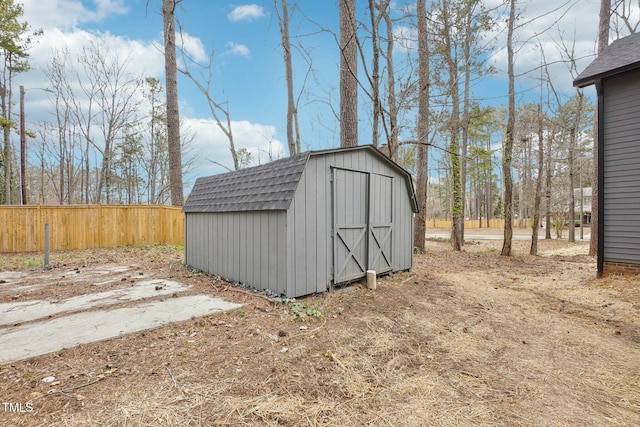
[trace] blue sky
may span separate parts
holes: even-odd
[[[256,161],[266,162],[269,150],[276,156],[286,155],[286,92],[278,23],[272,0],[236,1],[210,0],[184,0],[177,11],[184,35],[185,48],[196,59],[204,62],[213,48],[214,54],[214,98],[219,102],[228,101],[237,145],[251,150]],[[26,20],[35,28],[42,28],[45,34],[31,52],[32,70],[17,79],[28,88],[42,88],[48,85],[42,71],[55,49],[66,45],[73,53],[90,41],[106,40],[121,57],[130,56],[130,71],[163,79],[161,0],[23,0]],[[312,61],[313,74],[308,76],[300,101],[300,123],[304,150],[339,146],[339,128],[330,106],[338,109],[338,52],[335,35],[338,19],[336,0],[298,0],[299,9],[292,12],[291,43],[303,45]],[[517,68],[520,73],[538,66],[540,59],[537,42],[544,44],[547,57],[552,60],[560,58],[557,47],[561,32],[569,39],[575,39],[576,56],[580,57],[579,69],[583,69],[594,57],[599,0],[575,0],[542,18],[531,22],[518,31],[518,40],[532,40],[521,46],[517,53]],[[207,160],[232,166],[225,138],[213,122],[203,97],[186,78],[179,78],[179,93],[182,117],[195,136],[193,146],[199,160],[198,166],[187,179],[187,193],[195,177],[223,172],[223,168]],[[473,87],[474,95],[488,104],[504,105],[507,95],[504,32],[499,29],[493,36],[496,45],[488,54],[490,63],[499,71]],[[27,121],[50,119],[46,92],[34,90],[27,93]],[[521,22],[554,10],[564,3],[553,0],[529,0],[521,2]],[[537,101],[539,94],[536,79],[523,76],[518,79],[519,101]],[[563,64],[551,68],[559,90],[568,96],[572,94],[571,75]],[[308,66],[299,53],[294,53],[294,75],[297,91],[301,89]],[[367,106],[360,109],[362,143],[371,143],[367,138],[369,122]],[[559,23],[547,35],[532,37],[558,19]],[[359,0],[358,9],[366,23],[366,2]],[[395,49],[400,61],[407,56],[407,51],[399,46]],[[485,5],[489,7],[501,4],[502,0],[486,0]],[[416,2],[397,0],[395,8]],[[397,28],[410,35],[411,28]]]

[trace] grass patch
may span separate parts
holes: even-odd
[[[40,257],[28,257],[23,260],[23,266],[26,268],[32,268],[39,267],[43,266],[44,260]]]

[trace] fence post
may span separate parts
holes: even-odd
[[[49,262],[50,240],[50,227],[48,222],[46,222],[44,228],[44,268],[47,269],[49,268]]]

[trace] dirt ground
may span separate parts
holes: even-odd
[[[469,242],[461,253],[452,252],[445,242],[429,241],[427,254],[416,255],[413,271],[380,278],[375,292],[356,284],[339,291],[278,304],[182,266],[182,254],[177,248],[161,247],[92,250],[51,254],[53,269],[46,272],[35,268],[32,255],[0,256],[0,270],[32,270],[34,281],[44,273],[68,277],[72,272],[101,264],[128,266],[113,273],[112,288],[137,279],[136,275],[169,279],[192,285],[188,292],[205,293],[245,305],[235,312],[202,318],[0,366],[0,426],[522,426],[640,426],[640,276],[611,276],[595,280],[595,259],[586,256],[587,244],[541,240],[539,257],[528,257],[528,241],[514,241],[514,257],[500,257],[500,241]],[[14,295],[0,295],[2,301],[71,296],[94,291],[90,282],[61,280],[55,291],[36,288]]]

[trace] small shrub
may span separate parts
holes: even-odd
[[[292,317],[292,321],[296,321],[298,320],[303,321],[307,321],[313,318],[318,318],[322,317],[321,311],[314,306],[310,306],[303,302],[291,302],[290,305],[290,309],[293,313]]]
[[[554,212],[552,215],[552,226],[555,230],[557,239],[561,239],[563,236],[563,232],[567,226],[566,216],[564,212]]]

